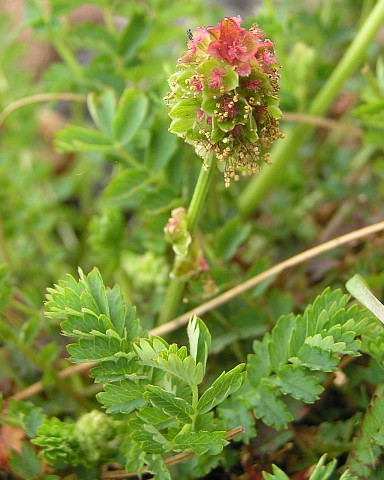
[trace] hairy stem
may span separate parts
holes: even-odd
[[[325,113],[339,92],[343,84],[356,67],[362,61],[367,48],[384,22],[384,0],[379,0],[366,19],[359,32],[328,80],[313,101],[308,110],[309,115],[321,116]],[[313,129],[312,125],[303,123],[286,131],[284,139],[278,143],[271,153],[271,161],[272,165],[266,168],[251,182],[239,197],[238,204],[241,216],[246,217],[252,214],[265,196],[284,176],[286,164],[295,157],[296,153]]]
[[[196,226],[203,206],[206,198],[213,171],[213,154],[201,168],[199,176],[188,210],[187,219],[189,232],[193,235],[193,232]],[[168,286],[158,321],[159,325],[168,321],[174,317],[178,306],[180,303],[184,291],[185,281],[173,278],[172,278]]]

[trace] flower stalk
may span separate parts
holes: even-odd
[[[167,239],[171,242],[176,255],[169,285],[159,319],[160,324],[172,319],[180,302],[186,279],[208,268],[199,245],[193,236],[208,190],[214,163],[222,173],[226,187],[244,175],[250,175],[259,171],[262,163],[269,162],[269,149],[275,140],[283,136],[278,126],[281,113],[279,108],[278,83],[280,66],[275,56],[274,45],[257,25],[253,25],[249,31],[241,27],[242,18],[238,17],[224,18],[215,26],[199,28],[193,32],[188,31],[188,49],[179,60],[176,72],[169,79],[170,90],[165,98],[170,110],[169,115],[172,120],[169,130],[193,146],[198,156],[203,159],[203,165],[187,215],[183,209],[175,209],[165,229]]]
[[[186,222],[187,224],[187,230],[191,236],[195,229],[208,192],[213,172],[213,156],[210,156],[206,163],[202,166],[190,205],[188,209]],[[181,278],[171,278],[165,296],[161,311],[158,320],[158,326],[174,318],[178,306],[181,302],[186,282],[186,280]],[[174,269],[176,268],[178,258],[176,254],[174,265]]]

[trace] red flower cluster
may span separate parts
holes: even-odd
[[[281,113],[278,107],[279,101],[278,93],[279,65],[275,56],[274,45],[256,24],[248,31],[241,27],[242,18],[238,17],[222,19],[216,27],[211,26],[197,29],[190,37],[188,44],[188,51],[180,58],[177,71],[169,80],[171,90],[165,98],[171,108],[170,115],[172,119],[170,130],[195,146],[196,151],[203,159],[214,153],[219,168],[223,171],[226,185],[230,185],[230,179],[239,179],[239,174],[252,174],[259,170],[261,162],[269,160],[267,150],[276,139],[283,136],[277,125]]]

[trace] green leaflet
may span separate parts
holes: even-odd
[[[139,366],[131,360],[133,354],[108,361],[104,361],[99,365],[95,367],[91,370],[91,375],[94,379],[95,383],[100,383],[115,382],[126,379],[133,381],[137,379],[143,379],[148,377],[139,371]]]
[[[10,281],[9,266],[6,263],[0,264],[0,312],[2,312],[7,306],[11,297],[12,290]]]
[[[68,152],[111,152],[115,150],[115,148],[110,138],[101,132],[87,128],[70,125],[56,134],[56,147],[58,151],[63,153]]]
[[[148,107],[148,98],[142,93],[133,88],[127,88],[124,92],[118,104],[116,114],[113,120],[112,129],[113,137],[120,145],[125,146],[130,142],[139,129],[145,118]]]
[[[138,419],[136,419],[130,423],[131,438],[140,445],[143,451],[152,454],[160,454],[170,449],[169,443],[155,426],[144,423]]]
[[[145,406],[147,403],[143,396],[144,390],[143,384],[138,384],[127,380],[123,380],[117,385],[111,384],[104,387],[104,392],[97,393],[97,398],[106,408],[107,413],[128,413],[138,408]]]
[[[224,439],[226,432],[222,431],[211,432],[207,431],[198,431],[196,432],[189,432],[185,434],[179,434],[173,439],[172,448],[176,451],[191,451],[199,455],[206,453],[209,453],[213,455],[220,453],[224,446],[229,443]]]
[[[270,386],[266,385],[261,385],[256,389],[254,389],[249,392],[247,392],[246,399],[248,403],[253,409],[255,416],[262,419],[264,423],[278,429],[286,428],[289,422],[293,420],[293,417],[285,404],[278,396],[278,392]]]
[[[203,367],[201,363],[196,364],[194,359],[190,356],[187,357],[183,360],[176,354],[171,353],[168,357],[168,359],[160,358],[158,359],[158,363],[160,368],[167,373],[175,376],[192,386],[194,385],[198,385],[202,382],[204,375]]]
[[[128,145],[139,130],[146,116],[148,108],[148,100],[145,94],[133,88],[126,88],[123,93],[117,104],[116,100],[114,90],[106,89],[100,97],[93,93],[88,96],[88,109],[95,124],[99,130],[70,125],[57,133],[56,138],[56,145],[59,151],[64,152],[112,152],[116,151],[117,147],[124,147]]]
[[[307,403],[312,403],[317,400],[324,389],[319,383],[318,378],[309,374],[302,368],[292,365],[283,365],[278,371],[276,377],[271,379],[272,382],[279,387],[282,393],[291,395],[295,399],[301,400]]]
[[[325,466],[326,456],[328,455],[324,454],[320,459],[308,480],[329,480],[333,474],[337,465],[337,461],[333,460]],[[279,468],[275,464],[272,467],[273,473],[271,474],[263,471],[263,476],[265,480],[289,480],[289,477]],[[357,477],[351,476],[347,470],[339,478],[339,480],[357,480]]]
[[[384,444],[383,428],[384,408],[384,397],[382,388],[378,387],[377,394],[373,396],[362,422],[362,426],[358,436],[354,440],[354,447],[347,460],[347,465],[352,473],[364,478],[368,478],[369,473],[378,465],[381,451],[380,445]]]
[[[197,408],[201,414],[206,413],[220,403],[226,398],[236,392],[242,384],[245,377],[245,373],[241,373],[244,368],[244,364],[240,364],[226,374],[224,371],[204,393],[199,400]]]
[[[280,468],[275,465],[272,465],[272,474],[265,472],[263,472],[263,478],[266,480],[289,480],[289,478]]]
[[[211,336],[207,328],[203,322],[199,319],[197,317],[193,317],[190,321],[187,328],[191,356],[195,359],[196,363],[201,363],[205,374],[206,364],[211,343]]]
[[[88,109],[95,124],[102,132],[105,135],[109,138],[113,137],[112,136],[112,122],[116,112],[116,100],[115,93],[112,89],[107,89],[102,95],[98,96],[92,93],[88,96],[87,103]]]
[[[149,385],[146,388],[145,398],[157,409],[169,416],[174,417],[179,421],[183,423],[191,423],[194,410],[190,404],[185,400],[176,396],[172,393],[166,391],[158,386]]]
[[[28,480],[32,480],[40,478],[42,467],[40,460],[38,458],[34,448],[28,443],[22,443],[22,451],[23,452],[19,453],[15,450],[12,451],[12,455],[10,461],[10,463],[15,472],[22,478]]]
[[[131,169],[126,169],[112,178],[104,192],[106,199],[111,205],[128,208],[136,208],[143,200],[150,190],[150,186],[148,182],[149,172],[143,168],[129,168]]]
[[[306,342],[301,348],[298,353],[298,357],[292,357],[288,360],[294,364],[302,365],[310,370],[317,371],[331,372],[335,370],[339,362],[339,358],[334,356],[327,350],[322,349],[318,346],[314,345],[308,345]]]
[[[148,471],[154,474],[158,478],[162,480],[172,480],[170,473],[168,469],[162,456],[153,454],[154,455],[148,455],[145,457],[148,464]]]

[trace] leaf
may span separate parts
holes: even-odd
[[[316,401],[324,389],[319,383],[318,378],[312,375],[310,375],[303,369],[294,365],[285,365],[278,369],[276,377],[272,380],[274,384],[278,386],[283,393],[291,395],[294,399],[302,400],[307,403],[312,403]]]
[[[239,218],[234,218],[226,223],[219,231],[217,237],[215,245],[216,249],[216,254],[222,259],[227,261],[231,259],[236,252],[238,248],[248,237],[251,231],[251,225],[243,222]]]
[[[102,132],[105,136],[111,139],[113,138],[112,129],[112,122],[115,115],[116,106],[116,102],[115,93],[112,89],[106,89],[101,95],[97,96],[93,93],[89,94],[87,101],[88,109],[95,124]]]
[[[292,357],[288,360],[292,363],[303,366],[315,371],[331,372],[336,370],[336,368],[339,363],[340,359],[332,354],[331,352],[323,349],[318,346],[312,346],[305,343],[301,348],[298,353],[297,357]]]
[[[95,267],[86,277],[83,272],[80,268],[79,271],[80,280],[84,287],[85,292],[89,292],[91,297],[98,309],[97,313],[104,314],[107,318],[109,315],[109,309],[107,297],[101,274]]]
[[[176,418],[172,418],[168,415],[162,411],[150,405],[151,406],[146,406],[139,409],[136,413],[137,417],[147,424],[153,425],[159,430],[173,426],[177,422]]]
[[[384,322],[384,306],[370,291],[366,286],[361,276],[357,274],[350,279],[346,282],[346,287],[349,293],[355,298],[363,305],[371,311],[383,324]]]
[[[292,338],[290,342],[290,349],[289,356],[297,356],[297,353],[304,343],[307,337],[315,335],[324,329],[328,329],[337,324],[344,323],[352,317],[344,308],[348,301],[348,295],[344,295],[340,290],[331,291],[330,288],[326,288],[321,295],[316,298],[314,302],[305,309],[303,316],[297,316],[295,327],[292,333]]]
[[[11,287],[10,278],[9,267],[6,263],[0,265],[0,312],[4,311],[8,305],[10,300],[12,291]]]
[[[169,449],[169,442],[165,438],[154,425],[144,424],[138,417],[129,423],[131,435],[130,433],[132,439],[140,444],[143,451],[147,453],[154,454],[160,454]]]
[[[325,453],[320,459],[310,477],[309,480],[329,480],[334,471],[337,465],[337,460],[335,459],[326,465],[324,465],[327,456]]]
[[[71,361],[75,363],[92,362],[97,362],[115,359],[115,356],[121,356],[122,354],[126,354],[130,352],[132,347],[128,341],[118,339],[111,337],[103,338],[99,337],[91,339],[80,339],[78,343],[74,344],[69,344],[66,349],[71,356]]]
[[[346,463],[352,474],[356,474],[361,478],[369,478],[370,472],[379,462],[381,450],[374,439],[376,434],[382,430],[384,414],[384,397],[380,391],[380,395],[374,395],[368,407],[360,428],[358,436],[354,439],[353,448],[349,455]]]
[[[148,178],[148,172],[144,169],[139,168],[135,169],[126,169],[111,180],[104,192],[106,198],[112,205],[127,208],[136,208],[143,200],[146,194],[150,191],[150,187],[147,182]]]
[[[191,451],[199,455],[207,453],[214,455],[219,454],[228,443],[225,439],[226,431],[220,431],[213,432],[205,431],[198,431],[196,432],[180,433],[173,439],[172,448],[175,451],[186,452]]]
[[[133,58],[139,48],[147,38],[152,30],[153,26],[147,15],[144,15],[140,13],[135,13],[131,18],[130,22],[120,36],[119,40],[118,51],[121,56],[128,62]]]
[[[110,139],[103,133],[93,129],[71,125],[70,125],[58,132],[57,131],[55,144],[58,151],[62,153],[71,152],[109,152],[115,150],[115,148]]]
[[[193,127],[193,126],[195,122],[196,118],[192,116],[189,116],[185,118],[181,118],[173,119],[170,125],[169,130],[171,132],[177,134],[183,134]]]
[[[262,379],[270,374],[271,370],[271,364],[268,350],[268,346],[269,333],[264,336],[263,341],[255,340],[253,343],[253,351],[256,353],[248,355],[247,370],[247,377],[249,382],[252,386],[257,387]]]
[[[195,99],[183,99],[178,102],[169,112],[169,116],[174,120],[189,120],[191,123],[191,127],[196,120],[196,114],[199,107],[199,102]]]
[[[253,390],[248,393],[246,399],[253,408],[255,416],[262,419],[264,423],[278,429],[286,428],[289,422],[293,420],[293,417],[284,402],[277,397],[277,392],[267,385],[260,385],[259,387]]]
[[[289,478],[280,468],[275,465],[272,465],[272,474],[265,472],[262,473],[263,475],[264,480],[289,480]]]
[[[114,139],[122,146],[127,145],[132,139],[137,132],[144,120],[148,107],[148,99],[143,93],[133,88],[127,88],[124,92],[118,104],[117,111],[113,121],[113,131]]]
[[[191,423],[194,410],[188,402],[182,398],[176,397],[176,395],[161,388],[160,386],[150,385],[146,387],[145,398],[156,408],[170,416],[185,424]]]
[[[117,44],[115,34],[107,30],[104,25],[93,22],[81,23],[71,27],[72,40],[74,44],[84,50],[90,50],[95,53],[101,53],[110,56],[116,55]],[[55,0],[55,4],[59,2],[63,0]]]
[[[153,478],[157,478],[160,480],[172,480],[172,478],[165,462],[162,456],[153,454],[154,455],[146,455],[145,458],[148,465],[148,471],[156,476]]]
[[[268,351],[272,369],[276,371],[281,365],[286,363],[289,355],[290,343],[293,331],[296,325],[296,317],[292,314],[280,317],[271,333],[271,338],[268,344]]]
[[[245,373],[241,373],[244,368],[245,364],[240,364],[228,372],[227,373],[223,372],[203,394],[200,398],[198,402],[197,408],[200,414],[206,413],[211,410],[229,396],[236,392],[239,389],[243,382],[245,377]]]
[[[136,314],[136,308],[130,305],[125,303],[120,287],[116,285],[111,289],[107,288],[106,292],[110,317],[117,333],[121,336],[126,335],[127,340],[135,340],[141,332],[141,328],[140,321]]]
[[[160,215],[156,219],[154,215],[163,214],[165,208],[171,209],[177,193],[174,188],[170,185],[160,185],[152,189],[147,191],[148,192],[141,202],[141,207],[143,210],[148,212],[148,216],[147,221],[149,222],[153,220],[151,231],[155,225],[155,221],[160,222]],[[174,135],[170,137],[175,138]]]
[[[168,350],[169,346],[167,342],[160,337],[153,336],[149,339],[141,338],[137,343],[133,345],[134,349],[139,357],[143,365],[153,367],[157,366],[157,360],[160,352]]]
[[[144,407],[147,403],[147,402],[143,396],[144,392],[144,386],[140,384],[137,384],[128,380],[124,380],[117,385],[110,384],[105,386],[105,391],[97,394],[97,398],[106,408],[106,413],[128,413],[138,408]]]
[[[64,334],[68,336],[81,337],[87,338],[88,336],[94,337],[94,332],[101,332],[105,334],[113,325],[111,321],[106,316],[102,315],[97,315],[87,309],[81,317],[76,315],[72,315],[68,316],[68,320],[63,322],[61,325]]]
[[[134,381],[147,378],[147,376],[138,374],[139,366],[129,358],[122,357],[109,361],[104,361],[99,365],[91,369],[91,375],[94,379],[95,383],[102,383],[115,382],[123,380],[129,380]]]
[[[167,373],[175,376],[182,380],[186,383],[191,386],[195,386],[200,384],[204,378],[204,374],[203,367],[201,363],[196,364],[194,359],[190,356],[186,357],[183,361],[177,354],[169,354],[168,359],[160,358],[158,360],[158,365],[161,369]]]
[[[15,473],[25,480],[34,480],[39,478],[42,470],[42,466],[33,447],[28,443],[24,442],[22,445],[22,453],[19,453],[15,450],[13,450],[10,460],[10,464]]]
[[[35,407],[32,403],[23,401],[18,401],[10,400],[9,405],[9,409],[8,414],[10,418],[14,421],[14,426],[19,428],[25,431],[27,435],[31,438],[35,437],[40,426],[46,417],[41,407]]]
[[[190,348],[191,355],[195,360],[196,364],[201,363],[203,368],[204,374],[206,369],[206,364],[211,344],[211,336],[208,329],[202,320],[195,316],[190,319],[187,327],[187,331]]]
[[[177,137],[168,133],[169,123],[159,118],[155,118],[155,123],[152,128],[150,142],[148,148],[147,166],[149,170],[158,172],[164,169],[177,149]],[[172,198],[175,199],[175,193]]]
[[[237,437],[237,439],[242,441],[247,445],[251,439],[255,438],[256,434],[255,423],[254,419],[249,409],[249,405],[243,397],[233,396],[228,398],[222,403],[218,407],[217,411],[220,418],[225,420],[227,429],[233,429],[240,425],[244,428],[245,432]]]

